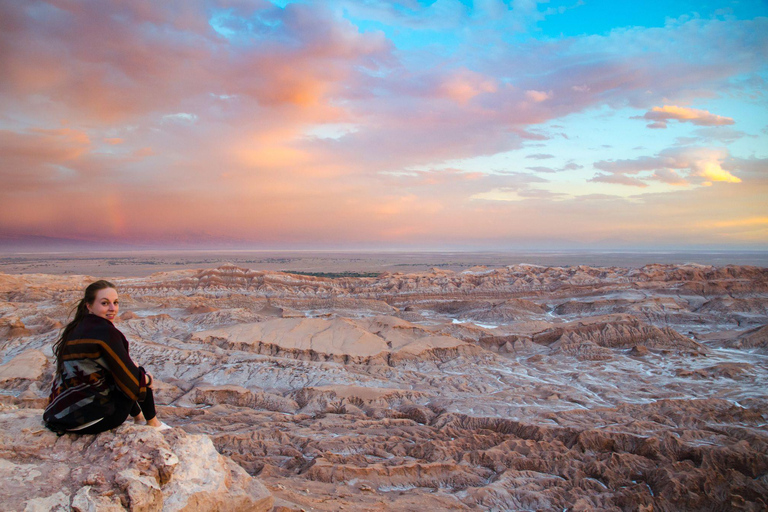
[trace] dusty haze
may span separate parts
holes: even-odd
[[[625,252],[598,251],[590,252],[547,251],[531,252],[434,252],[328,251],[209,251],[175,251],[87,252],[12,252],[0,250],[0,272],[13,273],[79,274],[106,277],[145,277],[155,272],[199,268],[213,268],[225,263],[231,263],[241,267],[263,270],[320,273],[342,273],[421,272],[436,267],[457,272],[479,265],[495,268],[525,263],[549,266],[598,266],[636,267],[657,263],[662,264],[745,265],[768,266],[768,252],[755,251],[749,252],[718,251],[704,252],[687,251]]]

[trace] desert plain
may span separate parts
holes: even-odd
[[[693,257],[646,255],[528,255],[516,259],[497,254],[305,254],[103,256],[21,255],[0,258],[0,474],[7,483],[0,494],[6,510],[299,510],[423,511],[456,510],[766,510],[768,506],[768,274],[763,255]],[[87,283],[105,276],[116,284],[121,294],[120,328],[130,341],[132,358],[155,375],[159,415],[172,429],[161,433],[130,425],[96,436],[56,436],[43,428],[41,418],[53,372],[52,345]],[[209,481],[222,475],[217,489],[192,487],[202,463],[194,457],[204,457]]]

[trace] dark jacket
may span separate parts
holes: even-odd
[[[117,411],[126,410],[125,416],[135,402],[143,399],[147,391],[147,381],[143,368],[136,366],[130,358],[128,342],[123,334],[108,320],[89,313],[69,335],[61,355],[61,365],[54,378],[49,403],[44,412],[43,419],[52,430],[63,431],[75,428],[98,419],[113,415]]]

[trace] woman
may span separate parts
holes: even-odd
[[[94,434],[106,431],[121,425],[130,414],[137,424],[145,420],[147,425],[159,428],[170,428],[157,420],[152,389],[152,376],[142,368],[135,365],[128,354],[129,346],[125,337],[113,324],[119,309],[118,294],[114,284],[100,279],[87,287],[83,298],[77,305],[74,318],[64,329],[53,349],[56,359],[56,372],[48,405],[45,410],[43,418],[48,428],[58,433]]]

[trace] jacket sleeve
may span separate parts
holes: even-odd
[[[124,342],[124,336],[115,328],[110,334],[108,342],[103,344],[102,349],[102,356],[106,363],[109,370],[112,374],[114,381],[121,391],[129,398],[136,401],[143,400],[146,394],[147,386],[147,381],[145,372],[143,368],[137,367],[131,359],[126,349],[127,343]]]

